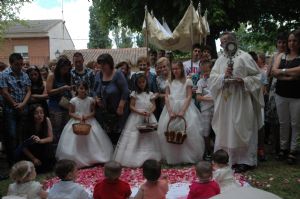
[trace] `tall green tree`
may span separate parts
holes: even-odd
[[[31,0],[0,0],[0,39],[3,38],[3,35],[5,31],[9,26],[15,24],[13,23],[21,22],[20,18],[18,16],[20,10],[22,6],[24,6],[25,3],[29,3],[33,1]]]
[[[114,38],[115,43],[117,48],[131,48],[133,45],[133,35],[131,30],[126,27],[124,27],[119,23],[117,26],[112,29],[112,35]]]
[[[90,26],[89,39],[88,48],[111,48],[112,45],[111,40],[109,37],[109,29],[107,26],[108,24],[104,21],[102,8],[100,7],[99,2],[94,1],[92,6],[89,9],[90,14],[90,18],[89,22]]]
[[[231,30],[237,30],[241,23],[250,23],[253,32],[264,27],[266,34],[274,30],[273,28],[269,29],[269,27],[275,26],[277,30],[284,29],[288,30],[300,27],[300,22],[299,18],[300,14],[300,0],[288,0],[284,1],[280,0],[272,0],[274,1],[265,0],[201,0],[202,13],[206,8],[208,11],[208,19],[210,26],[211,34],[207,42],[214,47],[214,41],[219,35],[220,31]],[[172,30],[179,22],[190,2],[191,1],[157,0],[94,0],[94,2],[99,2],[99,4],[103,9],[104,13],[103,14],[104,20],[110,25],[116,24],[119,20],[124,25],[136,31],[141,31],[141,29],[144,17],[144,8],[146,4],[149,11],[153,10],[155,15],[158,19],[165,18]],[[197,6],[199,1],[194,1],[194,6]]]

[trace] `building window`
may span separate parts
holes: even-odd
[[[21,54],[23,58],[29,58],[28,50],[28,46],[24,45],[17,45],[19,46],[14,46],[14,52],[16,53],[20,53]]]

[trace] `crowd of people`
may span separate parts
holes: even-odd
[[[1,137],[10,166],[19,161],[13,168],[19,167],[27,171],[21,176],[12,175],[17,184],[34,180],[34,166],[39,173],[52,170],[57,160],[56,173],[63,180],[52,188],[55,193],[67,187],[71,188],[76,185],[67,185],[65,181],[73,180],[76,169],[105,163],[106,174],[112,178],[95,188],[107,187],[110,182],[118,178],[121,166],[135,168],[160,167],[160,161],[172,165],[189,163],[196,164],[197,175],[200,177],[199,184],[191,184],[189,198],[195,198],[205,186],[210,186],[210,191],[216,194],[220,193],[221,182],[212,181],[212,165],[201,160],[213,161],[214,167],[215,179],[231,176],[232,168],[236,172],[244,172],[257,166],[257,159],[265,161],[264,143],[274,142],[278,160],[286,160],[290,164],[296,164],[297,141],[300,130],[300,81],[300,31],[294,31],[287,34],[279,33],[276,43],[277,51],[268,62],[263,54],[248,53],[239,49],[231,56],[228,51],[227,43],[238,43],[234,34],[230,32],[223,33],[220,38],[223,51],[216,61],[212,60],[210,47],[193,44],[192,60],[184,62],[172,60],[172,56],[159,52],[159,58],[156,51],[150,51],[150,59],[139,57],[136,64],[140,71],[131,72],[131,63],[126,60],[115,65],[112,55],[102,53],[95,62],[84,65],[84,56],[79,52],[74,53],[72,62],[65,56],[60,56],[58,60],[49,64],[49,68],[36,66],[24,67],[22,55],[15,53],[9,56],[9,67],[1,62],[0,85],[1,96],[0,100],[2,113],[1,122]],[[142,186],[136,198],[149,198],[146,194],[153,193],[166,194],[168,185],[163,179],[156,188],[151,185],[161,176],[150,169],[149,174],[144,171],[145,177],[148,181]],[[78,135],[73,132],[73,124],[90,124],[91,129],[87,135]],[[123,199],[131,193],[123,182],[118,182],[124,192]],[[94,198],[101,198],[105,191],[94,191]],[[151,132],[141,132],[139,127],[152,127]],[[39,192],[41,199],[46,193]],[[31,186],[38,186],[35,182]],[[18,177],[23,177],[19,182]]]

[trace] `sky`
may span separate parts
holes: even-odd
[[[89,37],[89,7],[92,3],[92,1],[84,0],[63,0],[63,7],[62,4],[62,0],[36,0],[31,3],[25,5],[20,11],[19,17],[25,20],[58,19],[65,19],[65,24],[70,35],[74,43],[76,49],[86,49]],[[62,6],[63,8],[63,16],[62,13]]]

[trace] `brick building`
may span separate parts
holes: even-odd
[[[28,20],[23,24],[17,24],[12,26],[7,30],[5,32],[3,41],[0,44],[0,61],[8,64],[8,58],[10,54],[14,52],[21,53],[26,61],[29,61],[31,65],[43,65],[48,63],[52,59],[56,58],[55,54],[63,52],[65,50],[70,50],[75,49],[74,44],[65,26],[64,21],[60,20]]]

